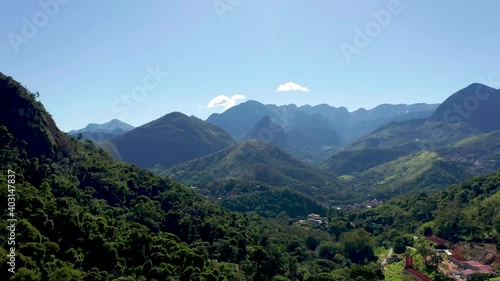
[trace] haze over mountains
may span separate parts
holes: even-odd
[[[394,105],[384,104],[369,110],[361,109],[353,112],[323,104],[315,106],[275,105],[265,105],[251,100],[235,106],[220,114],[212,114],[206,121],[177,112],[168,114],[156,120],[104,141],[98,142],[99,146],[107,150],[117,159],[134,164],[191,185],[229,179],[263,183],[276,187],[285,187],[322,200],[334,202],[352,202],[374,197],[385,199],[399,194],[423,191],[434,192],[475,174],[494,171],[499,164],[496,134],[485,134],[500,128],[495,108],[500,108],[499,91],[480,84],[473,84],[451,95],[442,105],[415,104],[411,105]],[[88,125],[90,129],[114,127],[109,125]],[[477,149],[475,142],[490,149]]]
[[[255,101],[247,101],[231,108],[220,114],[216,113],[212,114],[206,121],[224,129],[236,139],[240,140],[244,138],[249,130],[253,126],[262,118],[266,116],[270,117],[274,123],[282,127],[286,131],[296,131],[303,132],[312,125],[319,126],[323,129],[335,130],[339,137],[338,144],[346,144],[370,132],[379,126],[394,120],[406,120],[414,118],[426,118],[430,116],[438,106],[437,104],[430,105],[426,104],[400,105],[392,105],[386,104],[378,106],[370,110],[362,109],[352,112],[343,107],[338,108],[323,104],[312,106],[307,105],[298,107],[293,104],[283,106],[269,105],[264,105]]]
[[[103,124],[99,124],[93,123],[89,124],[84,128],[77,130],[72,130],[67,133],[75,137],[79,137],[80,134],[83,140],[91,140],[95,142],[103,141],[118,137],[128,131],[129,131],[135,128],[133,126],[116,119],[110,121]]]
[[[151,122],[131,130],[124,134],[105,143],[104,147],[112,152],[115,157],[122,160],[139,166],[145,168],[152,168],[157,165],[164,167],[169,167],[175,164],[194,159],[220,150],[228,147],[236,143],[233,138],[224,131],[218,127],[205,122],[193,116],[189,117],[179,112],[173,112]]]
[[[449,120],[416,119],[390,122],[349,145],[337,148],[321,167],[312,166],[296,159],[279,147],[288,143],[266,141],[263,133],[273,129],[280,138],[286,136],[285,130],[264,116],[247,133],[246,140],[237,142],[224,130],[197,118],[174,112],[98,145],[112,147],[139,165],[154,166],[153,171],[170,177],[159,176],[130,164],[117,161],[89,140],[77,139],[61,132],[35,96],[10,77],[0,74],[0,94],[4,102],[0,104],[0,163],[16,174],[15,186],[24,191],[16,202],[24,208],[15,208],[20,226],[18,240],[30,246],[18,248],[22,268],[15,276],[30,276],[31,280],[112,280],[110,273],[118,267],[120,276],[133,280],[161,280],[165,275],[190,280],[202,274],[210,278],[245,280],[257,276],[257,280],[289,279],[296,275],[305,280],[317,280],[326,276],[332,280],[384,280],[373,248],[388,245],[401,255],[413,245],[412,254],[424,255],[410,234],[408,242],[402,233],[423,235],[431,232],[460,245],[482,244],[466,254],[499,269],[495,247],[500,241],[500,218],[498,214],[500,171],[470,179],[459,185],[447,187],[472,175],[500,168],[500,129],[480,125],[489,121],[491,111],[470,111],[472,123]],[[373,198],[390,199],[386,203],[365,209],[343,210],[359,205],[351,204]],[[7,270],[6,249],[0,244],[1,270]],[[315,224],[301,219],[312,211],[321,217]],[[487,102],[496,104],[498,92],[493,91]],[[0,176],[1,187],[12,186],[5,176]],[[301,273],[312,267],[321,274]],[[192,190],[215,200],[215,204],[196,194]],[[177,179],[193,186],[188,188],[172,180]],[[7,192],[1,192],[2,202],[7,202]],[[183,161],[164,171],[164,166]],[[82,253],[78,258],[66,253]],[[247,268],[249,261],[259,266]],[[134,149],[141,153],[130,154]]]
[[[410,105],[382,105],[370,110],[361,109],[353,112],[323,104],[315,106],[275,105],[265,105],[255,101],[248,101],[235,106],[220,114],[212,114],[206,121],[177,112],[168,114],[156,120],[98,144],[118,159],[146,168],[189,184],[195,184],[214,180],[233,179],[265,183],[271,186],[286,186],[302,193],[335,201],[363,200],[371,196],[386,198],[406,192],[435,191],[479,173],[490,172],[499,166],[496,134],[483,135],[500,129],[500,116],[495,110],[500,107],[500,96],[499,91],[481,84],[473,84],[453,94],[441,105],[416,104]],[[87,131],[113,128],[113,123],[121,124],[116,120],[108,124],[100,126],[94,124],[87,127]],[[475,142],[490,149],[477,149]],[[305,165],[302,161],[310,163],[314,166]],[[324,196],[329,192],[335,196]]]
[[[427,119],[417,119],[399,122],[392,122],[379,128],[372,133],[334,152],[324,163],[323,167],[330,171],[344,176],[350,184],[362,188],[369,186],[371,190],[391,196],[403,189],[407,191],[438,190],[448,185],[461,181],[474,174],[491,172],[499,168],[500,143],[497,137],[497,132],[500,128],[498,109],[500,108],[500,91],[480,84],[473,84],[452,95]]]
[[[38,1],[11,1],[2,6],[0,55],[0,281],[482,281],[500,281],[500,54],[499,1],[260,1],[215,0],[211,1],[86,1],[42,0]]]

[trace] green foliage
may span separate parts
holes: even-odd
[[[413,246],[413,238],[404,233],[433,232],[451,241],[495,241],[499,246],[500,218],[496,207],[500,205],[500,170],[490,175],[477,177],[433,195],[415,194],[392,200],[372,209],[336,215],[329,219],[329,225],[297,225],[291,217],[302,217],[309,212],[322,213],[322,207],[313,199],[300,193],[305,191],[322,196],[329,191],[339,191],[336,181],[330,181],[330,175],[310,170],[275,148],[254,141],[251,146],[263,146],[265,154],[255,154],[259,161],[270,159],[291,164],[266,170],[263,164],[254,167],[253,176],[292,187],[295,191],[263,185],[257,188],[253,182],[222,181],[199,186],[215,196],[226,196],[220,204],[245,214],[227,210],[180,184],[129,164],[114,161],[110,155],[89,141],[82,142],[62,134],[40,104],[28,92],[9,77],[1,76],[1,96],[18,111],[0,111],[0,166],[16,171],[16,208],[17,226],[16,263],[17,273],[11,276],[13,280],[235,280],[383,280],[384,276],[373,250],[381,245],[393,246],[397,253],[404,252],[405,246]],[[425,246],[416,243],[415,267],[434,271],[441,260]],[[6,214],[2,213],[0,224],[0,270],[7,273]],[[252,151],[252,147],[240,147],[242,155],[230,153],[222,171],[229,168],[228,163],[241,163],[241,158]],[[4,172],[0,176],[0,208],[6,210],[7,178]],[[422,169],[411,159],[406,165],[388,167],[387,170]],[[433,152],[426,152],[416,157],[435,160]],[[197,164],[213,167],[207,157]],[[437,166],[454,176],[451,166]],[[345,197],[358,191],[333,194]],[[243,209],[245,205],[254,208],[253,213]],[[318,192],[322,184],[331,187]],[[24,108],[22,118],[18,118],[19,110]],[[266,220],[258,214],[272,218]],[[17,123],[13,129],[14,116]]]
[[[10,105],[18,103],[30,109],[28,116],[16,119],[16,129],[11,123],[13,111],[0,111],[1,144],[0,149],[0,166],[16,171],[17,198],[15,214],[18,220],[16,275],[10,276],[16,280],[238,280],[272,280],[304,278],[318,273],[327,273],[349,263],[346,251],[357,247],[339,245],[339,249],[344,249],[344,256],[337,252],[331,260],[318,258],[315,249],[323,243],[325,250],[332,238],[325,230],[290,224],[290,219],[284,212],[274,220],[267,221],[256,214],[240,214],[221,208],[181,184],[126,163],[114,161],[110,155],[89,141],[82,142],[61,134],[41,105],[28,95],[26,90],[8,78],[0,81],[8,84],[9,91],[0,93]],[[270,187],[263,194],[271,195],[269,201],[292,213],[278,197],[285,194],[284,200],[302,201],[301,210],[294,214],[300,215],[319,207],[314,201],[296,193]],[[7,214],[2,213],[0,222],[0,270],[7,273],[6,224]],[[4,172],[0,176],[0,208],[6,210],[7,178]],[[39,145],[32,145],[32,135],[44,130]],[[348,276],[351,269],[347,268],[343,276]],[[299,208],[296,204],[288,208]]]
[[[361,228],[354,231],[345,233],[341,236],[340,241],[344,244],[345,250],[345,256],[349,258],[353,262],[359,264],[366,264],[373,261],[378,260],[374,253],[373,247],[374,243],[373,236],[364,229]]]
[[[362,219],[362,224],[373,233],[389,233],[388,229],[396,229],[405,233],[414,233],[419,230],[421,235],[433,233],[452,242],[464,241],[487,242],[500,243],[500,216],[496,206],[500,206],[500,169],[492,174],[474,177],[460,184],[452,186],[445,190],[429,196],[424,193],[416,195],[408,195],[393,199],[375,208],[360,212],[357,217]],[[405,246],[410,243],[410,239],[403,238]],[[394,237],[385,237],[388,241],[395,242]]]
[[[189,185],[197,185],[201,182],[224,179],[236,179],[246,181],[252,181],[258,184],[262,183],[266,185],[284,187],[318,198],[348,198],[348,194],[342,190],[342,185],[335,175],[314,168],[295,159],[277,147],[259,140],[249,140],[212,154],[177,165],[161,173]]]
[[[196,192],[207,196],[216,200],[219,205],[234,211],[243,212],[255,211],[258,214],[266,218],[275,217],[283,211],[292,218],[304,217],[311,213],[316,213],[321,215],[325,215],[325,208],[315,200],[305,194],[285,188],[275,187],[260,183],[230,179],[225,180],[217,180],[201,183],[196,185]]]

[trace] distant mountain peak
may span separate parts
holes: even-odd
[[[257,122],[248,132],[245,139],[256,139],[267,142],[271,143],[280,147],[286,147],[286,137],[284,129],[280,126],[274,123],[269,116],[265,116]]]
[[[453,123],[465,123],[473,128],[478,129],[484,132],[488,132],[496,130],[500,130],[500,115],[498,111],[500,107],[500,91],[480,83],[474,83],[453,94],[440,105],[429,119],[431,121],[439,121]]]
[[[113,119],[105,123],[100,124],[98,123],[89,123],[85,128],[77,130],[73,130],[69,132],[71,134],[78,133],[82,131],[89,131],[104,130],[108,130],[108,131],[117,129],[118,128],[122,129],[123,131],[127,131],[133,129],[134,127],[124,122],[117,119]]]
[[[121,159],[144,168],[152,168],[158,164],[164,167],[169,167],[175,164],[197,158],[205,155],[210,154],[235,144],[234,139],[222,129],[218,127],[193,116],[190,117],[180,112],[171,112],[157,119],[130,131],[117,138],[110,141],[115,147],[119,154]]]

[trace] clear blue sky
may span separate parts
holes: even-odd
[[[221,112],[232,104],[251,99],[265,103],[311,105],[323,103],[355,110],[361,107],[370,108],[382,103],[438,103],[468,84],[492,77],[496,88],[500,79],[500,1],[447,1],[400,0],[398,6],[392,0],[372,1],[338,1],[326,0],[304,1],[268,0],[152,1],[70,1],[43,0],[39,1],[3,1],[0,13],[0,71],[15,78],[31,90],[40,92],[40,98],[61,128],[66,131],[80,128],[91,122],[101,123],[117,118],[136,126],[150,121],[175,110],[203,118],[214,112]],[[371,29],[370,42],[355,42],[356,29]],[[343,42],[359,49],[348,61],[340,46]],[[277,92],[278,86],[291,82],[308,89]],[[392,17],[375,23],[373,12],[383,11]],[[147,75],[158,67],[162,74],[155,80]],[[208,107],[210,100],[222,95],[213,105],[226,103],[223,107]],[[52,3],[45,11],[40,3]]]

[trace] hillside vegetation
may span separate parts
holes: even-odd
[[[286,187],[309,195],[326,196],[341,198],[348,197],[336,176],[307,165],[297,160],[274,145],[258,140],[248,140],[216,153],[177,165],[167,170],[163,174],[187,184],[193,184],[216,179],[227,179],[231,178],[249,181],[259,182],[274,186]]]
[[[14,214],[2,213],[0,223],[0,268],[3,278],[10,274],[7,254],[15,250],[15,273],[10,280],[73,280],[77,281],[104,280],[264,280],[353,280],[381,280],[383,275],[378,266],[369,263],[375,260],[371,244],[355,242],[371,237],[361,229],[347,234],[338,244],[338,256],[322,255],[322,251],[333,239],[324,229],[310,229],[278,222],[267,222],[257,215],[235,213],[219,207],[180,184],[129,164],[115,161],[107,152],[98,148],[90,141],[82,142],[61,133],[36,97],[11,78],[1,75],[0,82],[2,105],[0,124],[0,166],[15,172],[15,181],[5,173],[0,174],[0,208],[7,210],[7,194],[15,188],[16,207],[9,210]],[[15,245],[7,245],[7,218],[17,218]],[[24,107],[26,115],[18,115],[19,109]]]

